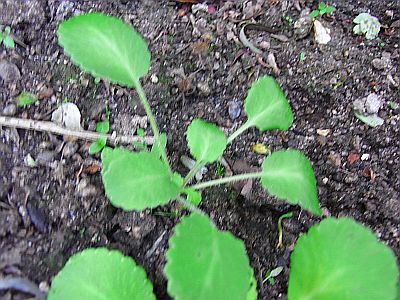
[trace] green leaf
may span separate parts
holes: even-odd
[[[330,6],[328,6],[325,11],[327,14],[330,13],[334,12],[336,9],[334,7]]]
[[[355,109],[354,111],[354,115],[361,121],[371,127],[376,127],[384,124],[384,120],[378,116],[374,114],[372,115],[365,116],[357,111]]]
[[[143,39],[133,28],[117,18],[97,13],[88,13],[90,14],[79,15],[61,23],[57,32],[60,45],[64,47],[65,52],[71,57],[72,61],[78,65],[85,71],[89,72],[95,77],[106,78],[111,81],[119,84],[131,87],[141,77],[147,74],[150,64],[150,55],[146,43]]]
[[[10,48],[11,49],[15,48],[15,44],[14,40],[11,36],[7,35],[6,35],[3,40],[3,43],[6,48]]]
[[[312,167],[308,159],[300,151],[289,149],[274,152],[263,161],[262,168],[262,173],[261,182],[263,187],[271,194],[287,201],[291,204],[299,204],[303,209],[307,209],[316,215],[321,215],[317,194],[316,181]]]
[[[136,132],[137,136],[142,137],[143,137],[145,132],[144,131],[142,128],[137,128]]]
[[[253,273],[251,279],[250,283],[250,287],[247,294],[246,300],[257,300],[257,282],[255,278]]]
[[[105,148],[102,153],[102,161],[103,163],[102,176],[106,194],[114,206],[119,207],[125,210],[142,210],[146,208],[152,208],[167,203],[180,194],[180,188],[169,175],[167,167],[160,159],[150,152],[144,152],[136,153],[120,148],[113,149],[109,148]]]
[[[223,132],[215,125],[204,121],[200,119],[194,119],[188,128],[186,133],[188,145],[191,153],[196,160],[206,163],[210,163],[217,160],[223,153],[227,145],[227,140]]]
[[[105,133],[105,134],[109,132],[109,121],[104,121],[96,123],[96,132],[101,133]]]
[[[265,76],[260,78],[255,82],[253,84],[247,95],[244,106],[248,119],[247,123],[251,126],[256,126],[259,130],[264,131],[273,129],[286,130],[293,124],[293,115],[289,104],[283,92],[275,79],[269,76]]]
[[[161,157],[161,153],[164,151],[165,151],[167,143],[167,136],[165,133],[161,133],[157,139],[154,142],[150,151],[158,157]]]
[[[327,7],[325,3],[324,2],[320,2],[318,6],[318,8],[321,12],[321,10],[325,10],[326,6]]]
[[[382,243],[379,243],[373,233],[368,229],[351,219],[345,218],[336,219],[329,218],[324,220],[318,225],[314,225],[307,234],[300,237],[291,256],[291,266],[289,279],[288,300],[297,300],[337,299],[344,300],[393,300],[396,294],[396,286],[398,274],[398,269],[396,265],[396,259],[392,251]]]
[[[198,206],[201,202],[202,199],[201,194],[200,192],[191,188],[187,188],[182,191],[187,195],[187,201],[196,206]]]
[[[235,237],[230,233],[217,230],[207,217],[197,214],[193,214],[182,219],[181,223],[176,226],[174,235],[169,239],[169,248],[166,253],[167,261],[164,272],[168,280],[168,293],[176,300],[194,299],[199,300],[227,300],[241,300],[246,299],[250,289],[251,279],[253,275],[243,242]]]
[[[103,299],[112,300],[141,300],[145,299],[154,300],[156,299],[153,293],[153,287],[151,283],[147,278],[145,272],[142,268],[137,266],[133,259],[123,255],[118,251],[110,251],[104,248],[89,248],[69,258],[66,264],[53,280],[48,296],[47,300],[69,300],[74,299],[97,300]]]
[[[100,152],[106,145],[106,141],[108,140],[104,137],[98,139],[90,145],[89,150],[89,154],[92,155],[93,155]]]
[[[313,10],[309,15],[310,18],[315,18],[319,16],[320,14],[319,10]]]
[[[9,35],[11,32],[11,27],[10,26],[6,26],[4,30],[5,33]]]
[[[23,92],[16,98],[17,104],[20,107],[24,107],[33,104],[37,101],[37,97],[33,94],[28,92]]]

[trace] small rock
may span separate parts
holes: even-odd
[[[315,36],[314,34],[315,41],[319,44],[324,44],[322,45],[328,44],[331,39],[330,32],[330,30],[322,25],[322,23],[317,20],[314,20],[314,30]]]
[[[151,82],[154,84],[156,84],[160,81],[159,80],[156,74],[152,74],[151,77]]]
[[[310,11],[309,9],[304,9],[301,13],[300,17],[294,24],[294,34],[297,40],[298,39],[302,39],[306,37],[310,33],[312,26],[312,19],[309,17]]]
[[[58,125],[66,127],[67,129],[76,130],[81,130],[81,114],[78,107],[73,103],[63,103],[62,105],[55,110],[52,114],[51,120]]]
[[[94,185],[90,184],[90,182],[89,178],[82,178],[78,184],[77,189],[78,195],[84,198],[86,197],[93,196],[97,194],[97,189]]]
[[[208,84],[208,83],[205,82],[201,82],[197,84],[197,88],[199,89],[201,95],[205,96],[209,96],[211,92],[211,90]]]
[[[10,62],[3,60],[1,61],[0,62],[0,78],[2,78],[3,79],[5,83],[14,83],[18,81],[21,77],[20,71],[16,65]]]
[[[38,100],[46,99],[51,97],[54,93],[54,90],[52,88],[48,87],[44,87],[41,89],[40,90],[37,95]]]
[[[332,153],[328,155],[328,160],[333,163],[336,167],[339,167],[341,164],[341,158],[340,154],[336,153]]]
[[[381,70],[386,69],[389,63],[390,62],[386,59],[376,58],[371,61],[372,66],[376,69]]]
[[[317,129],[317,133],[318,135],[326,137],[330,132],[330,129]]]
[[[64,147],[62,153],[63,157],[68,158],[72,157],[77,151],[79,146],[77,143],[73,142],[67,142]]]
[[[36,161],[38,165],[46,166],[50,164],[50,163],[54,161],[56,154],[55,152],[51,151],[43,151],[37,155]]]
[[[368,114],[374,114],[378,113],[379,110],[382,105],[382,102],[377,94],[373,93],[369,95],[368,95],[366,99],[365,100],[365,108]]]
[[[361,159],[363,161],[369,160],[370,156],[370,154],[364,153],[366,154],[362,154]]]
[[[9,104],[3,109],[2,114],[5,116],[14,116],[16,114],[17,108],[15,104],[14,103],[10,103],[12,104]]]
[[[33,224],[39,232],[45,232],[47,228],[46,219],[46,218],[42,210],[37,207],[30,202],[28,202],[27,207],[28,216]]]
[[[233,120],[237,119],[240,115],[241,111],[241,109],[239,105],[236,101],[229,101],[228,104],[228,111],[229,117]]]

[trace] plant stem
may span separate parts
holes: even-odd
[[[195,212],[199,214],[207,217],[208,218],[207,214],[204,212],[202,210],[191,203],[189,202],[181,196],[179,196],[175,199],[189,209],[190,211]]]
[[[262,177],[263,173],[262,172],[258,172],[256,173],[246,173],[233,176],[226,177],[209,181],[197,184],[189,187],[195,189],[201,189],[209,187],[223,184],[238,181],[255,178],[259,178]]]
[[[138,94],[142,104],[149,119],[150,125],[152,129],[154,136],[155,140],[157,140],[158,139],[160,135],[155,119],[148,101],[142,86],[139,80],[138,80],[134,82],[134,86]],[[168,169],[169,174],[172,176],[173,173],[167,157],[166,150],[163,148],[161,152],[161,157]]]
[[[187,186],[186,185],[204,165],[205,164],[200,161],[196,161],[195,165],[191,168],[189,172],[185,177],[183,182],[183,186]]]
[[[228,145],[230,143],[237,137],[253,125],[248,121],[246,121],[243,125],[239,127],[236,131],[229,136],[227,141]]]

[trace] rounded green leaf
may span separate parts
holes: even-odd
[[[289,104],[285,95],[278,84],[273,77],[267,76],[263,76],[253,83],[252,87],[251,87],[245,100],[244,106],[248,119],[249,127],[256,126],[259,130],[264,131],[273,129],[286,130],[293,124],[293,115]]]
[[[146,43],[143,39],[133,28],[117,18],[97,13],[88,13],[90,14],[79,15],[61,23],[57,32],[60,44],[71,58],[73,62],[80,66],[83,70],[89,72],[96,77],[106,78],[113,82],[130,87],[144,75],[148,72],[150,64],[150,55]]]
[[[372,232],[352,219],[344,218],[339,219],[329,218],[324,220],[318,225],[314,225],[305,236],[300,237],[291,256],[291,265],[288,294],[289,300],[338,300],[395,300],[398,272],[395,256],[389,248],[378,241]]]
[[[164,204],[179,195],[181,189],[169,175],[167,167],[157,156],[149,152],[144,152],[136,153],[120,148],[113,149],[105,148],[102,153],[102,164],[103,162],[102,177],[106,194],[114,206],[119,207],[125,210],[142,210],[146,208],[152,208]]]
[[[292,204],[299,204],[303,209],[307,209],[316,215],[321,215],[317,194],[316,181],[312,167],[308,159],[298,150],[289,149],[274,152],[263,161],[262,168],[262,174],[261,181],[262,185],[270,194],[287,201]]]
[[[251,288],[253,272],[250,266],[244,245],[242,241],[234,237],[231,233],[218,231],[206,216],[197,214],[193,214],[182,219],[181,223],[176,226],[174,235],[169,240],[169,249],[166,254],[167,262],[164,271],[168,280],[168,293],[176,300],[196,299],[197,300],[227,300],[244,300],[253,288]]]
[[[227,140],[223,132],[215,125],[204,121],[200,119],[194,119],[187,129],[187,140],[190,151],[194,158],[199,161],[206,163],[210,163],[217,160],[223,153],[225,149],[227,144]]]
[[[149,300],[156,299],[153,293],[153,288],[151,282],[147,279],[146,274],[142,268],[137,266],[135,262],[129,257],[124,256],[118,251],[110,251],[104,248],[91,248],[83,251],[71,257],[63,268],[53,280],[48,296],[48,300],[69,300],[74,299],[97,300]]]

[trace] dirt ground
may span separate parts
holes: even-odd
[[[326,45],[316,44],[312,33],[295,31],[294,24],[300,17],[300,9],[317,7],[318,1],[264,0],[210,1],[210,11],[195,11],[173,1],[131,0],[76,1],[62,0],[0,0],[0,24],[11,26],[12,33],[19,42],[13,50],[0,46],[0,115],[50,121],[51,113],[64,101],[74,102],[81,111],[83,128],[94,131],[95,122],[104,119],[105,106],[109,107],[111,130],[121,134],[134,135],[133,115],[145,115],[134,92],[105,82],[95,83],[94,79],[74,66],[57,43],[56,30],[61,21],[85,12],[96,11],[120,17],[135,27],[148,41],[152,57],[150,73],[142,81],[161,130],[168,133],[168,152],[175,170],[188,172],[179,160],[182,155],[188,155],[184,132],[193,118],[200,117],[216,124],[229,135],[246,119],[243,109],[243,100],[251,83],[264,74],[274,75],[289,99],[295,117],[294,124],[289,131],[261,133],[252,128],[230,145],[224,157],[234,173],[259,167],[264,157],[252,151],[252,144],[263,143],[273,150],[295,148],[304,152],[312,163],[316,174],[319,199],[325,216],[349,216],[367,226],[400,257],[400,128],[399,123],[400,85],[400,2],[396,0],[328,1],[337,11],[318,19],[329,29],[332,40]],[[179,208],[175,203],[152,210],[128,213],[112,207],[104,195],[100,174],[100,157],[88,155],[89,142],[83,140],[69,141],[51,134],[3,127],[0,132],[0,277],[19,276],[28,278],[45,289],[70,256],[84,248],[104,246],[121,251],[143,266],[153,284],[158,299],[168,299],[163,271],[168,240],[179,217]],[[228,230],[244,241],[258,282],[259,299],[286,299],[291,252],[298,237],[319,220],[296,206],[290,206],[270,197],[254,182],[250,192],[241,194],[237,187],[219,187],[204,191],[201,208],[208,213],[220,229]],[[378,114],[384,121],[383,125],[371,129],[353,115],[353,101],[366,97],[372,93],[378,94],[381,104]],[[367,40],[352,33],[352,21],[360,12],[371,12],[384,25],[377,40]],[[261,59],[243,46],[238,37],[243,19],[256,22],[274,30],[275,37],[267,30],[247,30],[248,38],[266,53]],[[16,97],[23,91],[31,92],[41,99],[34,105],[16,108]],[[295,216],[283,222],[284,247],[277,249],[277,222],[280,215],[292,211]],[[275,285],[262,282],[266,271],[282,265],[285,271],[277,277]],[[27,299],[26,295],[9,291],[0,292],[0,299]],[[266,66],[267,54],[273,53],[278,69]],[[205,178],[215,178],[216,165],[210,165]],[[28,154],[39,163],[34,169],[26,164]],[[152,135],[148,127],[144,134]]]

